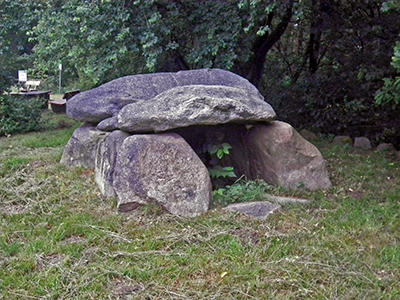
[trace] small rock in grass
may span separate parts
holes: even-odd
[[[349,136],[336,136],[333,141],[333,144],[341,145],[345,145],[347,144],[351,146],[353,145],[353,141],[351,137]]]
[[[393,144],[389,143],[382,143],[378,145],[376,149],[377,151],[382,152],[386,151],[389,152],[395,152],[396,150],[396,149]]]
[[[277,204],[266,201],[255,201],[257,202],[237,203],[231,204],[223,209],[232,212],[237,212],[253,217],[257,219],[265,219],[271,214],[275,212],[280,210],[281,206]]]
[[[372,147],[369,139],[365,137],[356,137],[354,143],[354,147],[356,148],[367,149],[371,149]]]
[[[299,132],[302,137],[307,140],[313,140],[317,139],[317,135],[314,133],[306,129],[303,129]]]
[[[277,196],[269,195],[267,196],[269,200],[282,205],[287,204],[308,204],[312,201],[305,199],[294,198],[288,197],[283,197]]]

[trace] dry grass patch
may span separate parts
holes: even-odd
[[[318,144],[327,160],[334,185],[329,191],[294,191],[277,188],[268,189],[268,193],[310,199],[312,203],[305,205],[284,205],[281,211],[262,221],[223,211],[218,202],[210,212],[198,218],[190,219],[170,215],[155,206],[143,206],[130,213],[117,214],[115,200],[102,197],[94,182],[94,172],[77,168],[68,168],[59,164],[63,145],[73,130],[65,129],[0,139],[0,237],[0,299],[255,299],[400,299],[400,293],[400,242],[400,217],[399,159],[394,156],[367,151],[362,152],[322,143]],[[261,196],[266,186],[249,183],[235,190],[235,202]]]

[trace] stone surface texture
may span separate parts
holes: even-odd
[[[97,124],[97,129],[108,132],[112,131],[117,130],[119,129],[118,124],[118,119],[116,115],[115,117],[111,117],[104,120]]]
[[[377,146],[376,150],[380,152],[385,152],[385,151],[389,152],[393,152],[397,151],[395,147],[392,143],[382,143]]]
[[[323,157],[317,148],[303,138],[289,124],[282,122],[277,121],[266,125],[257,125],[250,129],[247,136],[247,144],[250,150],[250,174],[252,178],[262,179],[271,184],[293,189],[304,187],[308,189],[325,189],[330,187],[331,185]]]
[[[369,139],[365,137],[356,137],[354,140],[354,147],[357,148],[366,149],[370,149],[372,148],[371,143]]]
[[[353,139],[349,136],[336,136],[333,141],[334,144],[341,145],[347,145],[345,144],[352,146],[353,144]]]
[[[142,204],[155,204],[159,205],[172,214],[188,217],[194,217],[207,212],[212,196],[211,182],[208,171],[199,158],[183,138],[176,134],[133,135],[125,139],[119,150],[114,173],[114,189],[116,193],[119,211],[128,211]]]
[[[275,212],[279,211],[281,208],[280,204],[273,203],[266,201],[255,201],[257,202],[237,203],[231,204],[223,209],[232,212],[238,212],[257,219],[265,219],[270,215]]]
[[[281,205],[292,204],[303,204],[303,205],[311,203],[311,201],[306,199],[295,198],[289,197],[284,197],[271,195],[267,195],[266,198],[274,203],[277,203]]]
[[[94,89],[83,92],[70,99],[67,103],[67,115],[76,120],[96,124],[108,118],[117,116],[118,112],[126,105],[140,101],[147,101],[168,90],[174,88],[181,86],[198,85],[215,85],[232,87],[245,90],[250,94],[252,98],[262,97],[257,89],[247,80],[233,73],[224,70],[216,69],[201,69],[197,70],[182,71],[175,73],[166,73],[144,74],[128,76],[113,80]]]
[[[89,124],[83,124],[82,126],[75,130],[72,136],[68,142],[64,150],[60,163],[65,165],[72,166],[94,169],[95,165],[96,154],[98,142],[105,138],[109,134],[98,130],[97,131],[96,127]]]
[[[273,120],[276,116],[274,111],[270,105],[264,101],[262,97],[245,89],[241,89],[224,86],[193,85],[178,87],[165,91],[149,101],[143,101],[127,105],[122,109],[118,115],[118,123],[121,130],[132,132],[158,132],[167,130],[195,125],[213,125],[229,123],[238,123],[249,124],[257,122],[268,122]]]
[[[98,142],[96,157],[95,160],[95,180],[102,194],[107,197],[111,198],[116,196],[113,186],[113,178],[116,160],[117,160],[117,155],[121,146],[123,142],[129,135],[128,133],[121,131],[116,130],[109,134],[106,138]]]

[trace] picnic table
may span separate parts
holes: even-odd
[[[30,91],[28,92],[19,92],[18,95],[30,98],[42,98],[48,100],[50,99],[50,95],[51,91]]]
[[[48,107],[48,102],[50,98],[50,94],[52,92],[48,90],[46,91],[39,91],[19,92],[10,93],[9,96],[28,98],[33,98],[42,99],[43,101],[42,109],[47,109]]]

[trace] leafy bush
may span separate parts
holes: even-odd
[[[43,123],[41,115],[42,111],[43,101],[42,99],[35,99],[17,98],[6,96],[2,96],[0,99],[0,135],[3,135],[26,132],[39,130],[43,128]]]
[[[400,104],[400,77],[395,77],[397,78],[383,78],[384,84],[384,85],[380,90],[379,89],[375,95],[375,100],[378,105],[391,103]]]

